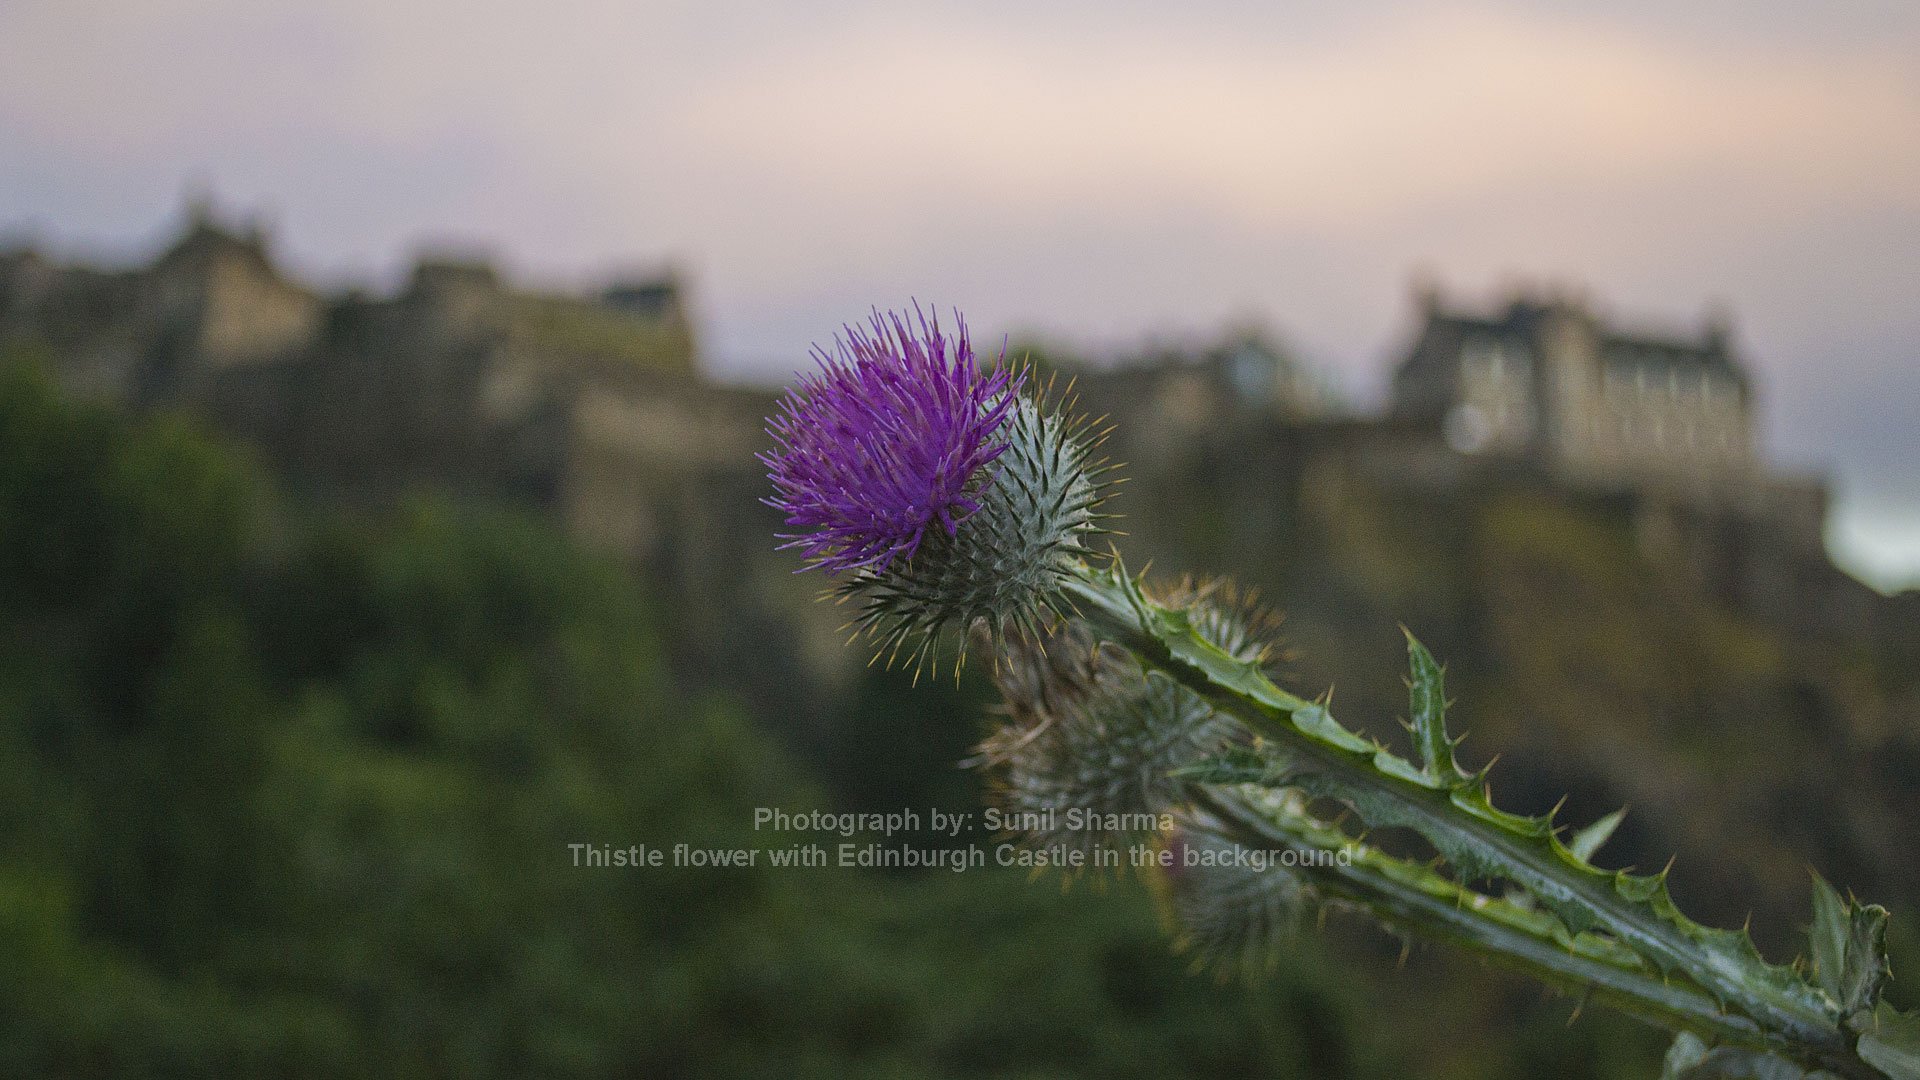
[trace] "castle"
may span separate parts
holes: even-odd
[[[481,259],[429,255],[392,295],[320,294],[281,274],[260,227],[224,224],[203,204],[191,207],[177,240],[147,265],[112,270],[54,263],[30,248],[0,250],[0,353],[37,348],[69,391],[134,409],[185,409],[252,446],[294,491],[337,503],[383,505],[417,491],[533,506],[581,539],[694,596],[712,625],[689,630],[722,643],[746,618],[788,618],[808,592],[766,538],[779,525],[758,502],[765,486],[754,459],[773,400],[766,391],[718,386],[702,377],[682,283],[673,273],[652,274],[579,295],[523,289]],[[1386,417],[1340,415],[1316,380],[1262,332],[1241,330],[1204,349],[1164,350],[1118,368],[1082,371],[1078,388],[1090,411],[1116,420],[1115,457],[1132,463],[1132,543],[1149,554],[1178,551],[1231,565],[1234,551],[1268,551],[1303,529],[1335,528],[1361,488],[1434,493],[1517,481],[1624,499],[1642,548],[1706,590],[1779,617],[1843,627],[1858,621],[1868,590],[1838,578],[1824,554],[1825,485],[1769,471],[1756,454],[1752,384],[1721,323],[1690,337],[1628,334],[1566,295],[1520,295],[1494,313],[1453,310],[1430,288],[1419,295],[1422,327],[1395,375]],[[721,607],[750,581],[759,614]],[[1181,502],[1211,484],[1222,491],[1205,507]]]
[[[548,508],[585,536],[611,547],[643,551],[657,533],[658,495],[648,481],[685,476],[720,458],[750,460],[762,412],[760,395],[728,392],[696,377],[696,345],[678,279],[670,273],[613,283],[594,295],[564,295],[514,288],[486,261],[437,255],[421,258],[406,285],[392,296],[320,295],[281,274],[261,227],[224,225],[205,203],[196,203],[177,239],[147,266],[112,270],[55,264],[30,247],[0,252],[0,344],[29,345],[49,353],[53,374],[70,392],[130,408],[185,408],[249,442],[297,489],[344,502],[386,501],[415,487],[508,498]]]
[[[200,201],[190,205],[179,238],[147,266],[108,270],[52,263],[30,247],[0,252],[0,342],[34,342],[56,356],[55,373],[71,391],[131,408],[187,406],[260,445],[295,482],[336,498],[386,497],[415,484],[511,495],[553,507],[590,535],[630,549],[650,533],[639,509],[586,508],[582,497],[608,469],[697,467],[724,454],[750,460],[765,395],[715,388],[699,377],[694,336],[679,280],[671,272],[617,283],[584,297],[513,287],[485,260],[429,254],[393,296],[320,295],[281,274],[259,225],[228,226]],[[1417,293],[1422,326],[1393,378],[1388,421],[1433,430],[1454,453],[1531,461],[1575,483],[1709,489],[1778,487],[1755,453],[1752,383],[1719,320],[1692,337],[1624,333],[1568,294],[1518,295],[1494,313],[1455,310],[1427,286]],[[1082,378],[1085,390],[1155,430],[1206,426],[1243,409],[1283,422],[1312,423],[1332,413],[1326,391],[1264,332],[1244,328],[1199,351],[1170,349]]]
[[[1496,450],[1525,453],[1568,472],[1597,477],[1722,477],[1756,470],[1751,383],[1743,365],[1732,352],[1725,320],[1711,320],[1697,337],[1633,334],[1603,321],[1585,304],[1567,294],[1517,295],[1504,309],[1490,315],[1447,310],[1436,287],[1419,291],[1423,325],[1409,353],[1394,375],[1391,400],[1394,415],[1441,421],[1449,444],[1465,452]]]
[[[1725,313],[1715,313],[1693,334],[1632,331],[1602,317],[1579,295],[1569,291],[1519,292],[1491,312],[1452,307],[1430,282],[1415,288],[1420,327],[1392,378],[1389,417],[1433,430],[1452,451],[1465,456],[1524,462],[1572,488],[1627,491],[1682,512],[1707,509],[1736,515],[1810,550],[1822,547],[1829,492],[1821,478],[1784,474],[1766,465],[1756,448],[1754,384],[1734,347]]]

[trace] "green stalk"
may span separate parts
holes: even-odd
[[[1552,818],[1527,818],[1498,811],[1488,801],[1484,777],[1460,773],[1444,733],[1437,667],[1423,679],[1416,651],[1415,737],[1425,761],[1417,766],[1336,723],[1325,707],[1277,688],[1255,664],[1235,660],[1196,631],[1183,611],[1153,603],[1121,568],[1100,569],[1081,563],[1067,576],[1061,592],[1090,628],[1241,722],[1264,741],[1264,757],[1203,779],[1297,787],[1345,802],[1372,826],[1408,826],[1423,835],[1453,864],[1459,880],[1502,877],[1529,893],[1562,922],[1569,937],[1597,928],[1644,961],[1656,976],[1685,978],[1727,1012],[1752,1020],[1766,1047],[1844,1076],[1870,1078],[1881,1075],[1859,1059],[1833,1000],[1790,969],[1765,963],[1744,933],[1710,929],[1690,921],[1673,906],[1662,875],[1644,877],[1598,869],[1560,843]]]

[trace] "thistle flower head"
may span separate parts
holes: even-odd
[[[1085,632],[1071,626],[1056,634],[1044,647],[1018,638],[997,674],[1010,722],[981,744],[982,756],[997,767],[989,796],[1015,823],[1033,822],[1025,838],[1033,845],[1120,851],[1157,833],[1162,815],[1178,804],[1183,788],[1171,771],[1223,750],[1236,735],[1239,727],[1192,693],[1161,674],[1143,669],[1135,658],[1109,646],[1096,645]],[[1031,699],[1013,687],[1038,682],[1046,688]]]
[[[993,482],[988,468],[1007,448],[997,436],[1014,407],[1021,378],[1000,367],[983,371],[977,364],[963,320],[952,337],[918,310],[913,321],[900,313],[874,314],[868,328],[848,326],[832,352],[815,348],[819,370],[790,389],[768,427],[778,449],[762,456],[777,493],[768,503],[787,514],[787,524],[805,531],[783,536],[785,547],[800,548],[809,564],[831,574],[852,570],[884,571],[898,559],[912,558],[931,528],[953,535],[964,518],[980,509],[980,493]]]
[[[1170,583],[1155,583],[1147,588],[1148,596],[1161,607],[1182,610],[1198,635],[1237,660],[1262,666],[1272,679],[1280,680],[1280,665],[1290,658],[1279,642],[1280,614],[1262,603],[1258,588],[1242,588],[1229,578],[1183,576]]]
[[[941,641],[956,639],[963,659],[968,633],[982,623],[997,644],[1008,626],[1036,629],[1072,559],[1090,554],[1082,541],[1098,530],[1105,466],[1087,457],[1097,440],[1045,390],[1028,394],[1026,371],[977,367],[963,326],[955,339],[917,314],[874,316],[869,330],[849,329],[832,354],[816,349],[820,370],[791,389],[768,427],[777,449],[763,456],[777,493],[769,501],[803,531],[785,536],[786,546],[800,548],[811,566],[843,577],[835,592],[889,663],[903,656],[917,669],[930,659],[937,668]]]

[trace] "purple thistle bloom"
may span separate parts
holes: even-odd
[[[765,502],[787,514],[786,523],[805,531],[782,535],[783,548],[799,548],[810,565],[831,574],[856,569],[883,571],[897,558],[912,558],[932,524],[953,535],[962,519],[980,508],[977,498],[994,477],[983,471],[1007,449],[995,437],[1014,405],[1022,380],[998,365],[984,372],[977,366],[963,319],[956,339],[947,336],[916,307],[917,331],[903,313],[873,314],[869,329],[847,326],[832,355],[816,346],[813,353],[820,369],[790,388],[768,427],[777,449],[760,455],[777,492]]]

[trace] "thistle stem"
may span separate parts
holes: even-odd
[[[1290,814],[1277,814],[1225,788],[1202,784],[1193,798],[1211,830],[1248,848],[1294,854],[1289,870],[1307,879],[1320,892],[1363,911],[1390,929],[1467,949],[1548,984],[1597,1000],[1668,1030],[1690,1030],[1721,1043],[1777,1053],[1784,1049],[1748,1017],[1723,1011],[1710,996],[1689,985],[1666,982],[1609,941],[1591,935],[1576,939],[1556,935],[1546,916],[1473,891],[1423,865],[1404,861],[1338,833],[1332,827]],[[1351,861],[1329,861],[1317,856],[1345,851]]]
[[[1088,627],[1243,723],[1284,755],[1287,778],[1313,780],[1369,817],[1412,827],[1457,861],[1463,853],[1523,889],[1556,913],[1574,913],[1647,962],[1652,971],[1684,977],[1726,1012],[1750,1020],[1761,1035],[1758,1045],[1845,1076],[1871,1078],[1880,1075],[1860,1060],[1833,1007],[1815,990],[1798,981],[1772,977],[1723,949],[1708,948],[1672,914],[1658,913],[1646,898],[1623,894],[1614,876],[1570,860],[1552,837],[1518,827],[1537,825],[1464,800],[1460,790],[1422,779],[1419,770],[1336,724],[1322,707],[1278,688],[1254,665],[1235,660],[1195,631],[1183,614],[1148,601],[1125,572],[1077,564],[1061,589]],[[1578,975],[1580,985],[1601,989],[1593,970]],[[1524,965],[1538,960],[1529,947],[1526,955],[1505,953]],[[1662,1005],[1649,1019],[1677,1019]]]

